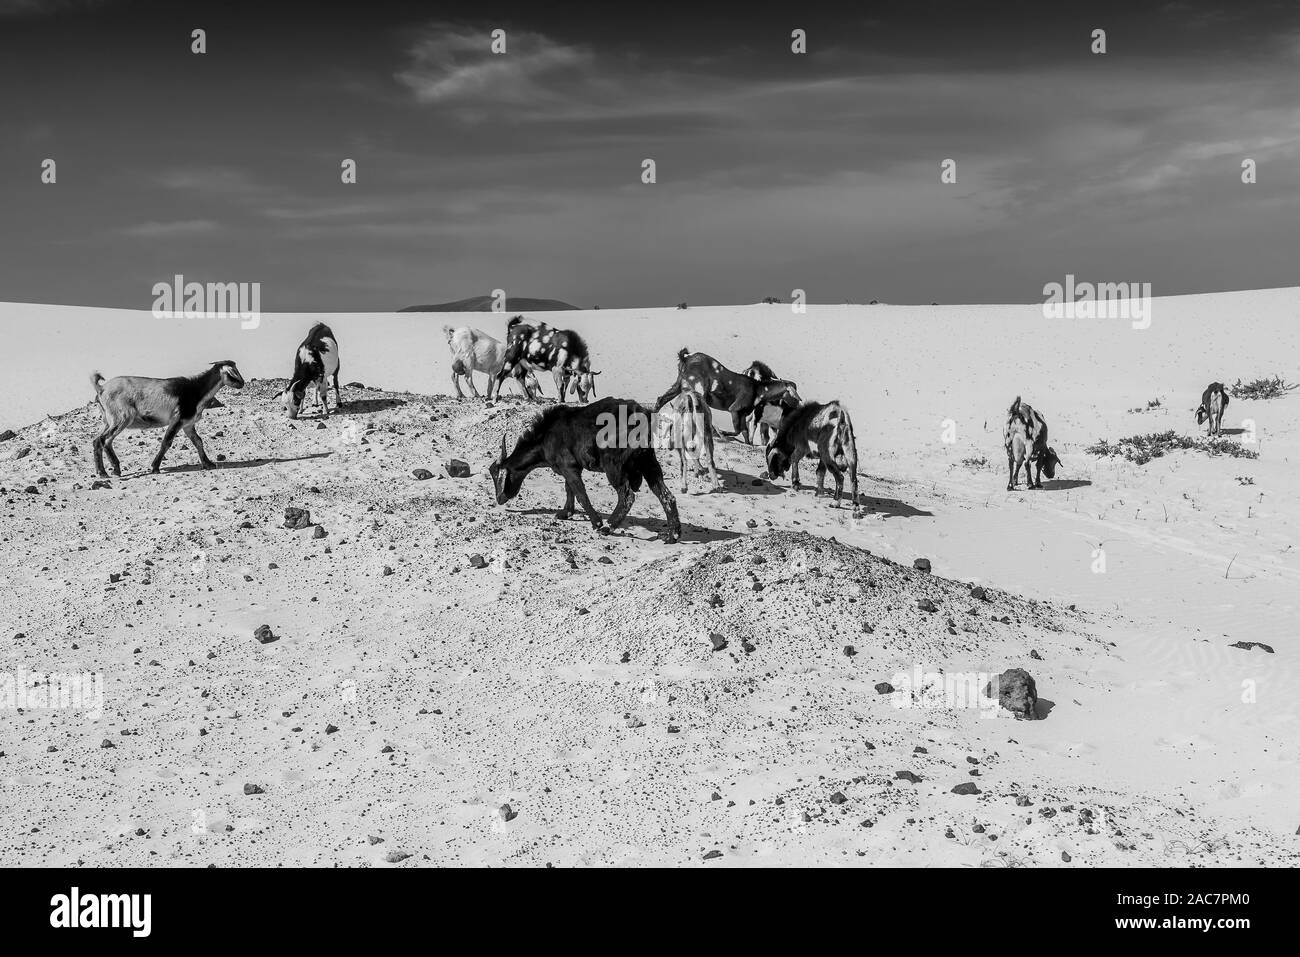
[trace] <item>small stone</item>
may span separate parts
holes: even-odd
[[[373,835],[368,835],[367,839],[370,845],[373,846],[384,842],[385,839],[381,837]]]
[[[626,726],[630,729],[636,729],[644,726],[644,721],[635,715],[629,715],[626,719]]]
[[[265,793],[264,789],[259,785],[252,783],[246,783],[243,787],[243,793],[246,795],[256,795]]]
[[[431,479],[434,477],[432,472],[424,468],[415,468],[412,473],[415,479],[423,481]]]
[[[267,644],[279,640],[279,636],[274,635],[269,625],[262,624],[254,632],[254,637],[260,644]],[[210,653],[210,657],[215,657],[215,654]]]
[[[918,558],[914,560],[913,567],[917,570],[927,573],[931,572],[931,563],[929,559],[923,558]]]
[[[1231,647],[1249,651],[1257,647],[1270,654],[1275,654],[1273,647],[1265,643],[1249,641],[1239,641],[1228,645]]]
[[[895,780],[905,780],[914,784],[918,784],[923,780],[920,776],[915,774],[909,770],[896,771]]]
[[[453,478],[467,478],[471,476],[471,471],[468,463],[458,459],[450,459],[446,464],[446,469],[449,476]]]
[[[727,640],[720,633],[712,632],[709,637],[712,644],[712,648],[715,652],[723,650],[727,647]]]
[[[386,577],[394,574],[394,569],[390,566],[387,565],[383,566],[382,575]]]
[[[338,732],[340,729],[332,724],[327,724],[325,731],[326,734],[333,734]]]
[[[974,795],[982,793],[973,782],[964,782],[955,786],[951,789],[951,793],[962,795]]]
[[[502,805],[498,810],[498,815],[503,822],[508,822],[515,819],[518,816],[516,811],[514,811],[508,803]]]
[[[102,740],[100,747],[102,749],[115,748],[116,744],[107,738]]]
[[[980,600],[988,601],[989,600],[986,589],[982,586],[975,585],[970,590],[970,597]]]
[[[831,795],[829,799],[832,804],[841,805],[848,801],[847,797],[840,791],[836,791]]]
[[[891,683],[885,682],[879,682],[874,687],[878,694],[892,694],[895,690]]]
[[[321,524],[314,527],[312,538],[315,539],[321,539],[326,537],[328,533]]]
[[[488,564],[484,557],[480,553],[475,553],[470,555],[468,560],[471,567],[478,569],[486,568]]]
[[[855,649],[853,645],[845,645],[843,649],[843,654],[847,657],[851,658],[858,654]]]
[[[746,526],[751,529],[756,528],[758,524],[756,520],[752,518],[746,521]],[[720,853],[719,851],[719,856],[721,856]]]
[[[723,857],[723,852],[719,850],[715,849],[709,851],[703,856],[703,860],[711,860]]]
[[[289,529],[298,530],[304,529],[312,525],[311,518],[309,510],[295,507],[287,507],[285,510],[284,521],[284,527]]]
[[[401,851],[391,851],[384,855],[385,863],[396,864],[412,856],[411,854]]]
[[[1066,851],[1061,851],[1061,860],[1066,863],[1070,863],[1073,857]]]

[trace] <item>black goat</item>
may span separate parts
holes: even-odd
[[[678,352],[678,376],[676,381],[655,403],[656,412],[684,390],[693,391],[702,396],[710,407],[730,413],[736,435],[753,445],[759,422],[766,405],[774,405],[785,411],[796,408],[801,402],[795,383],[775,378],[766,365],[755,361],[744,374],[734,373],[707,354],[699,353],[690,354],[685,347]]]
[[[278,398],[284,398],[289,419],[296,419],[301,409],[307,388],[314,385],[323,416],[329,416],[328,401],[329,380],[332,376],[336,397],[336,411],[343,408],[339,383],[339,355],[337,342],[331,329],[323,323],[315,323],[296,352],[294,370],[289,385]]]
[[[543,322],[531,323],[522,316],[515,316],[507,323],[507,341],[503,364],[496,376],[497,391],[506,376],[513,375],[523,386],[523,377],[529,367],[552,371],[559,398],[563,403],[571,384],[583,403],[594,390],[594,376],[601,374],[591,371],[588,347],[580,335],[572,330],[556,329]]]
[[[792,472],[792,489],[800,489],[799,462],[806,455],[816,455],[818,459],[816,496],[823,492],[826,471],[830,470],[836,485],[835,500],[837,508],[843,491],[844,473],[848,473],[851,484],[851,503],[856,506],[858,499],[857,454],[854,430],[847,410],[838,400],[825,404],[809,402],[784,417],[776,437],[767,447],[766,454],[769,476],[773,479],[780,477],[789,468]]]
[[[205,373],[191,377],[158,378],[121,376],[106,381],[99,372],[92,373],[91,380],[103,418],[104,426],[92,442],[95,468],[98,477],[107,478],[102,457],[107,454],[115,475],[121,476],[120,463],[112,447],[113,440],[125,429],[165,428],[165,432],[151,466],[152,473],[158,473],[163,459],[178,431],[184,430],[205,469],[216,469],[194,427],[205,409],[216,405],[215,396],[222,387],[243,388],[244,381],[233,360],[214,363]]]
[[[503,505],[517,495],[526,477],[536,468],[548,466],[564,479],[567,499],[557,518],[565,521],[573,515],[575,498],[599,534],[607,534],[624,521],[644,480],[663,507],[668,525],[661,536],[669,543],[680,541],[681,529],[675,499],[665,484],[663,472],[654,450],[650,412],[632,400],[607,398],[577,408],[558,404],[545,410],[526,428],[509,455],[503,435],[499,459],[488,468],[494,483],[497,504]],[[582,471],[603,472],[618,494],[618,501],[607,522],[603,522],[590,501],[582,479]]]

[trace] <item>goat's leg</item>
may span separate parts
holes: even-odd
[[[827,467],[824,459],[819,458],[816,468],[817,483],[814,495],[816,499],[824,494],[824,486]]]
[[[838,508],[843,493],[844,477],[843,471],[838,468],[833,461],[827,461],[824,466],[831,474],[836,486],[835,497],[835,507]]]
[[[600,514],[596,511],[589,498],[579,470],[563,475],[571,496],[575,497],[595,529],[604,533],[608,533],[608,528],[603,526]]]
[[[685,450],[679,447],[677,453],[679,458],[680,474],[680,490],[682,494],[688,493],[687,468]]]
[[[559,366],[555,366],[552,370],[554,382],[558,393],[558,401],[562,403],[566,401],[566,392],[568,384],[568,377],[566,372]]]
[[[341,410],[344,405],[341,395],[341,389],[339,383],[339,371],[337,367],[333,375],[333,380],[336,397],[336,411]]]
[[[474,369],[467,367],[465,377],[471,395],[475,398],[479,398],[481,397],[474,383],[473,376]],[[489,391],[491,387],[491,383],[489,380]]]
[[[561,511],[556,514],[555,519],[562,521],[566,521],[571,518],[574,508],[574,493],[572,488],[566,480],[566,496],[565,503]]]
[[[649,483],[649,488],[659,501],[664,511],[667,525],[662,537],[668,543],[675,543],[681,540],[681,527],[675,499],[661,478],[660,480]]]
[[[616,487],[618,498],[616,505],[608,520],[607,527],[612,530],[618,527],[626,518],[635,499],[635,495],[628,483]]]
[[[799,475],[799,467],[801,460],[805,453],[801,448],[797,447],[791,455],[790,467],[792,478],[792,489],[797,490],[803,489]]]
[[[105,448],[105,438],[111,429],[111,426],[105,425],[95,437],[92,442],[95,470],[98,477],[103,478],[108,478],[107,473],[104,468],[103,459]]]
[[[464,399],[464,394],[461,388],[460,381],[461,376],[453,367],[452,376],[452,380],[458,399]]]
[[[1015,460],[1012,450],[1009,446],[1007,449],[1007,457],[1009,473],[1009,477],[1007,487],[1007,491],[1013,491],[1015,487],[1017,475],[1019,467]]]
[[[202,464],[205,469],[212,469],[216,468],[215,463],[210,460],[206,453],[202,439],[198,434],[194,423],[183,426],[184,432],[197,453]]]
[[[328,401],[328,381],[323,375],[317,386],[317,393],[321,409],[321,414],[324,418],[329,416]]]
[[[161,464],[166,453],[169,449],[174,439],[176,434],[181,428],[181,421],[177,420],[167,427],[162,438],[159,449],[155,456],[151,465],[151,472],[155,474],[159,473]]]
[[[113,442],[126,428],[125,424],[120,423],[110,428],[104,436],[103,445],[104,450],[108,457],[115,476],[120,477],[121,473],[120,463],[113,447]]]

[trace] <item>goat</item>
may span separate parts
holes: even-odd
[[[165,432],[151,466],[151,473],[158,473],[163,459],[179,430],[183,430],[196,451],[204,468],[211,469],[217,467],[208,457],[195,427],[204,410],[212,404],[218,391],[225,386],[242,389],[244,381],[233,361],[225,360],[214,364],[205,372],[192,377],[159,378],[119,376],[105,382],[100,372],[91,373],[91,381],[105,424],[93,441],[95,469],[99,478],[107,478],[102,458],[106,452],[116,476],[121,476],[120,463],[111,444],[124,429],[164,428]]]
[[[680,468],[680,491],[684,494],[688,492],[687,471],[687,459],[691,461],[697,475],[704,475],[706,462],[712,488],[716,490],[724,487],[715,468],[713,432],[709,407],[695,392],[682,392],[669,403],[667,413],[661,412],[656,419],[656,445],[660,448],[676,449]]]
[[[499,506],[516,497],[526,477],[538,467],[548,466],[565,480],[566,500],[556,519],[567,520],[573,515],[575,498],[599,534],[608,534],[625,520],[637,492],[645,481],[664,509],[667,525],[661,536],[669,543],[680,541],[681,529],[675,499],[665,484],[650,434],[650,413],[632,400],[606,398],[584,406],[555,405],[542,411],[518,438],[513,452],[507,454],[506,439],[502,437],[500,456],[489,468]],[[618,494],[618,502],[606,523],[590,503],[582,478],[582,471],[603,472]]]
[[[799,465],[804,455],[818,456],[816,497],[824,491],[825,474],[829,469],[836,484],[835,507],[839,507],[846,471],[851,481],[851,507],[858,504],[857,454],[854,431],[847,409],[838,400],[823,404],[808,402],[784,416],[776,436],[765,450],[769,477],[776,480],[789,468],[792,473],[792,489],[800,490]]]
[[[521,370],[530,366],[552,372],[560,401],[564,402],[571,383],[581,402],[586,402],[590,393],[594,390],[594,377],[600,372],[592,372],[587,344],[580,335],[571,330],[556,329],[543,322],[530,322],[520,315],[511,318],[507,325],[507,341],[503,365],[496,375],[498,387],[507,375],[512,375],[519,379],[523,374]]]
[[[1004,434],[1004,444],[1007,452],[1009,472],[1008,491],[1014,490],[1021,466],[1025,468],[1026,488],[1041,488],[1041,477],[1045,471],[1050,481],[1055,477],[1056,468],[1060,463],[1057,453],[1047,445],[1048,431],[1045,421],[1039,413],[1026,404],[1017,396],[1009,409]],[[1037,467],[1037,478],[1031,481],[1031,464]]]
[[[296,352],[294,370],[288,386],[277,398],[283,399],[290,419],[297,419],[302,407],[308,386],[313,386],[318,399],[322,415],[329,417],[328,400],[329,379],[333,380],[336,398],[336,411],[343,409],[339,381],[339,355],[337,342],[331,329],[323,323],[316,323],[311,328]]]
[[[756,400],[754,412],[750,416],[749,429],[750,443],[756,445],[761,444],[766,446],[779,428],[781,418],[787,410],[798,405],[797,393],[793,402],[786,399],[776,390],[777,402],[768,402],[761,396]],[[742,373],[769,387],[768,392],[773,392],[772,384],[786,382],[777,377],[771,367],[759,360],[755,360]]]
[[[1224,386],[1221,382],[1213,382],[1204,390],[1200,405],[1196,411],[1196,419],[1198,426],[1208,421],[1207,435],[1221,435],[1221,425],[1223,414],[1229,402],[1229,397]]]
[[[676,382],[657,400],[654,409],[658,410],[683,391],[692,391],[701,396],[710,407],[731,414],[735,434],[753,445],[764,405],[772,404],[786,410],[796,408],[801,402],[795,383],[774,378],[761,379],[752,373],[756,371],[770,373],[770,369],[761,363],[752,364],[746,374],[738,374],[721,365],[717,360],[703,353],[690,354],[685,347],[678,352],[678,374]]]
[[[499,396],[500,381],[497,376],[504,364],[505,348],[500,341],[481,330],[468,327],[455,328],[444,324],[443,330],[453,357],[452,370],[452,380],[458,398],[464,398],[459,379],[464,377],[471,393],[476,398],[480,397],[471,376],[475,371],[485,373],[488,378],[487,398],[490,402],[495,394]],[[526,398],[535,399],[541,395],[541,388],[531,367],[525,369],[524,376],[515,379]]]

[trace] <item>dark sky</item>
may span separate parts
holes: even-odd
[[[189,281],[260,281],[264,311],[382,311],[504,290],[604,307],[747,302],[804,288],[811,302],[1032,302],[1069,272],[1081,280],[1151,282],[1153,295],[1300,284],[1300,3],[889,2],[748,4],[739,8],[640,2],[580,6],[430,3],[182,3],[121,0],[0,0],[0,300],[150,308],[152,284],[181,272]],[[790,30],[807,30],[809,54],[790,53]],[[491,55],[489,33],[507,30],[508,54]],[[40,183],[41,160],[57,160],[57,184]],[[358,183],[340,183],[342,159],[357,160]],[[194,27],[207,30],[207,54],[189,52]],[[1107,54],[1089,52],[1094,27],[1107,30]],[[1241,184],[1242,159],[1257,161],[1258,184]],[[939,182],[944,159],[957,160],[957,185]],[[642,159],[656,160],[658,183],[641,184]]]

